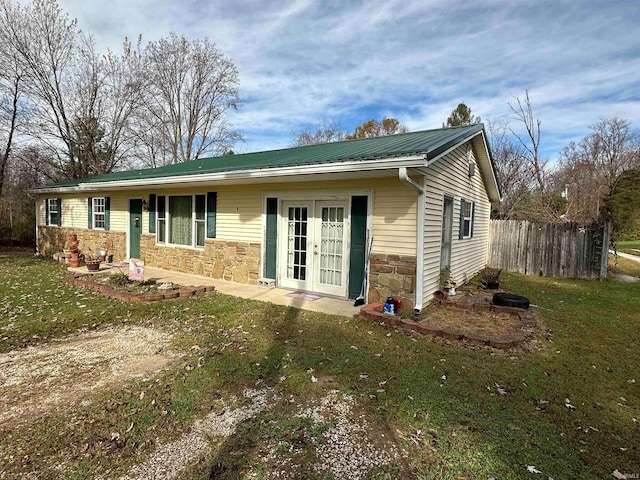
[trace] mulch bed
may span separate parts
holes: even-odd
[[[484,346],[502,350],[509,350],[521,345],[532,337],[538,325],[536,306],[532,306],[527,310],[516,308],[493,305],[489,299],[493,293],[481,295],[471,295],[462,291],[459,295],[428,306],[415,319],[407,319],[383,313],[383,304],[379,303],[369,304],[362,307],[360,315],[373,321],[417,333],[459,342],[465,345]]]
[[[172,289],[163,290],[159,290],[158,285],[154,283],[138,282],[132,282],[126,285],[119,286],[108,283],[108,279],[110,275],[99,276],[87,275],[68,275],[65,279],[66,284],[93,289],[107,297],[116,299],[125,302],[153,302],[170,299],[189,297],[215,291],[215,286],[183,286],[174,284]]]

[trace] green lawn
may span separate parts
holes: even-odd
[[[621,252],[626,253],[632,254],[640,256],[640,240],[635,240],[633,241],[626,241],[616,242],[616,249]]]
[[[146,324],[174,333],[176,346],[187,353],[172,370],[152,380],[129,384],[87,406],[61,413],[16,431],[0,431],[0,478],[13,478],[37,473],[44,478],[88,478],[106,472],[123,474],[130,465],[145,459],[157,439],[174,439],[196,419],[221,406],[219,399],[257,384],[271,386],[284,398],[296,398],[296,403],[310,402],[324,394],[323,386],[309,382],[311,368],[315,377],[332,379],[331,387],[352,394],[372,429],[396,433],[396,440],[410,452],[404,465],[378,470],[372,478],[477,479],[593,479],[610,478],[613,471],[640,473],[640,287],[633,283],[585,281],[501,274],[501,288],[529,297],[538,307],[549,337],[540,351],[512,356],[450,346],[424,339],[416,339],[358,318],[350,319],[319,314],[216,294],[150,305],[125,304],[60,284],[65,271],[53,262],[27,257],[0,257],[0,351],[6,352],[82,331],[120,324]],[[220,454],[192,466],[181,478],[210,478],[214,464],[219,478],[260,478],[266,467],[258,452],[262,443],[274,440],[291,441],[290,432],[308,429],[285,402],[241,427],[233,438],[226,441]],[[113,431],[122,432],[126,440],[116,447],[105,441]],[[200,368],[191,368],[199,359],[193,344],[207,352]],[[316,478],[303,463],[298,478]],[[243,348],[217,348],[230,342]],[[543,474],[531,474],[526,467],[533,466]]]

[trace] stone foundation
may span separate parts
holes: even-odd
[[[75,233],[78,237],[79,243],[79,250],[84,253],[88,253],[90,250],[95,253],[102,249],[106,249],[108,254],[113,256],[114,261],[121,261],[126,259],[126,233],[112,231],[71,228],[48,226],[40,226],[38,229],[38,235],[37,244],[41,254],[48,257],[54,256],[53,254],[62,252],[68,242],[70,235]]]
[[[371,257],[369,280],[370,280],[368,301],[371,303],[384,302],[388,296],[394,296],[402,299],[402,308],[412,310],[414,306],[416,275],[416,256],[408,256],[377,254],[373,253]]]
[[[236,242],[211,239],[205,240],[204,250],[160,245],[156,244],[154,234],[142,234],[141,239],[141,259],[149,266],[214,278],[239,283],[256,285],[259,277],[261,243]]]

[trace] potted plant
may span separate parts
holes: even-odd
[[[486,267],[481,272],[481,280],[482,286],[486,289],[499,289],[499,276],[501,272],[501,269],[492,268]]]
[[[451,276],[445,280],[444,285],[444,290],[451,296],[452,296],[456,295],[455,288],[457,284],[457,283],[454,278],[454,277]]]
[[[99,255],[93,254],[93,252],[89,248],[89,253],[85,255],[84,261],[86,266],[89,271],[98,271],[100,267],[101,259]]]

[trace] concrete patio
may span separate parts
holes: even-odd
[[[314,294],[310,296],[319,298],[312,300],[288,296],[292,291],[279,288],[265,288],[253,285],[242,284],[190,274],[165,270],[158,268],[144,266],[144,280],[154,280],[158,283],[169,282],[185,286],[205,286],[214,285],[217,292],[237,297],[273,303],[300,309],[329,314],[350,317],[359,313],[360,307],[353,307],[354,301],[321,296]],[[86,267],[68,268],[72,273],[88,274],[108,274],[120,271],[127,272],[129,267],[124,266],[120,267],[101,264],[99,272],[89,272]]]

